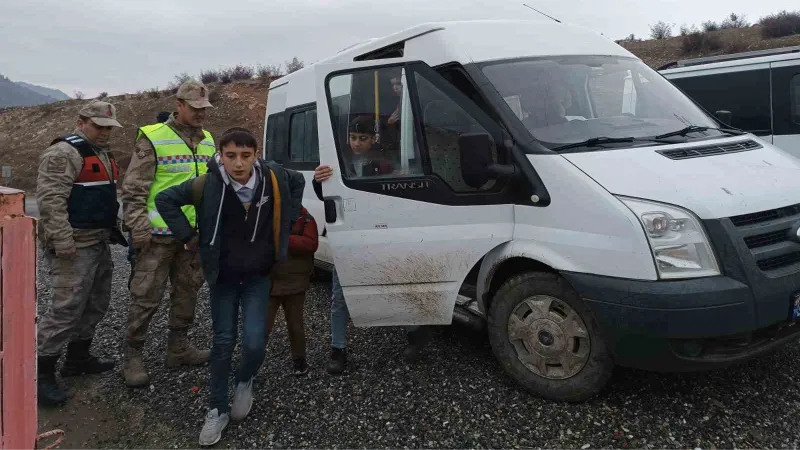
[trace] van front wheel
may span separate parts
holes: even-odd
[[[557,275],[545,273],[525,273],[512,278],[501,287],[494,297],[489,311],[488,330],[493,352],[507,374],[529,391],[539,396],[553,400],[577,402],[586,400],[598,393],[610,378],[613,367],[613,362],[589,309],[566,281]]]

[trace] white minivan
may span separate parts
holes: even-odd
[[[754,135],[725,129],[655,71],[617,44],[586,29],[554,22],[480,21],[426,24],[355,46],[270,84],[265,135],[266,156],[307,175],[304,204],[324,227],[318,260],[335,264],[355,326],[450,324],[456,314],[483,317],[495,356],[507,373],[529,391],[551,399],[578,401],[591,397],[605,385],[615,364],[655,370],[694,370],[729,365],[797,341],[800,290],[800,162]],[[334,167],[334,177],[322,184],[323,204],[311,189],[312,171],[320,163]],[[365,132],[374,141],[367,154],[355,152],[349,142]]]

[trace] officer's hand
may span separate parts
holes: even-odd
[[[329,166],[325,165],[319,165],[314,171],[314,180],[318,182],[323,182],[327,180],[332,177],[333,173],[333,169]]]
[[[55,252],[57,257],[64,258],[72,258],[76,256],[77,255],[77,251],[75,247],[70,247],[72,248],[61,250],[56,250]]]
[[[189,242],[185,244],[184,245],[185,250],[195,252],[199,250],[199,241],[196,237]]]
[[[148,249],[151,243],[151,236],[147,236],[147,238],[143,239],[138,239],[134,238],[133,243],[134,248],[137,253],[142,252]]]

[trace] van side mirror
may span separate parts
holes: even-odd
[[[732,118],[732,114],[730,111],[724,110],[720,110],[715,112],[715,116],[719,121],[728,126],[731,126]]]
[[[502,177],[513,177],[518,174],[516,165],[509,165],[499,164],[494,161],[491,149],[491,140],[489,135],[484,133],[465,133],[459,137],[458,143],[460,155],[461,173],[465,183],[471,187],[477,189],[483,186],[491,180]]]
[[[460,156],[461,174],[464,181],[468,186],[477,189],[489,182],[491,178],[491,174],[489,168],[493,162],[491,150],[491,142],[488,134],[480,133],[465,133],[459,137],[458,144]]]

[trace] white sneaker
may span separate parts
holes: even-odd
[[[210,446],[218,443],[221,438],[223,430],[226,428],[229,422],[229,415],[227,413],[220,415],[217,408],[208,411],[199,439],[199,444],[202,446]]]
[[[246,382],[239,382],[236,387],[231,409],[231,418],[235,421],[241,421],[245,419],[250,412],[253,402],[253,394],[252,390],[253,384],[253,378]]]

